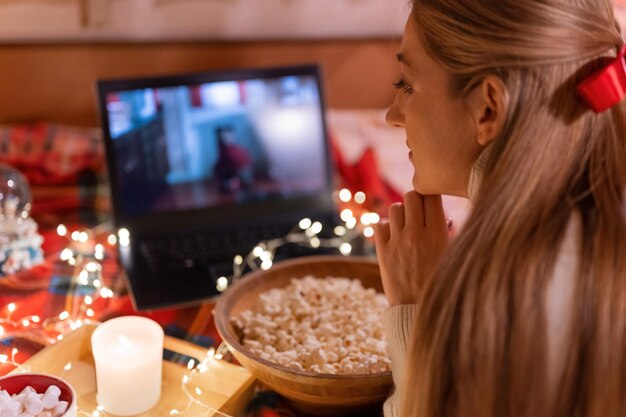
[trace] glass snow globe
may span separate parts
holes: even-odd
[[[43,262],[43,253],[41,249],[43,238],[39,235],[37,223],[30,216],[32,198],[29,184],[24,175],[14,168],[4,163],[0,163],[0,277],[14,274],[21,270],[28,269]]]

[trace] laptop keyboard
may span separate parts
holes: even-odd
[[[183,265],[188,268],[200,267],[215,264],[228,263],[231,267],[234,255],[238,254],[245,256],[262,240],[286,236],[291,231],[294,225],[290,223],[289,225],[276,225],[252,229],[190,234],[142,241],[140,247],[143,255],[151,267],[161,270],[170,267],[178,269]]]

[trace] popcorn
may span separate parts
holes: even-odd
[[[45,393],[37,393],[35,389],[29,386],[25,387],[19,394],[10,395],[4,390],[0,390],[0,417],[61,417],[67,412],[68,404],[66,401],[59,401],[59,397],[61,392],[57,386],[53,385],[47,388]]]
[[[321,278],[309,276],[299,279],[292,279],[290,285],[282,289],[273,289],[260,294],[254,308],[243,312],[232,320],[234,325],[242,335],[242,344],[253,353],[264,359],[292,369],[329,374],[366,374],[390,371],[390,363],[382,320],[382,314],[387,304],[385,296],[371,289],[365,289],[359,280],[333,277]]]

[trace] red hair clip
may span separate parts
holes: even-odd
[[[595,113],[600,113],[618,104],[626,95],[626,64],[625,59],[626,49],[626,45],[624,45],[614,60],[605,67],[593,73],[582,81],[576,89],[583,99]]]

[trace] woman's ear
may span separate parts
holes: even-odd
[[[477,140],[480,145],[485,146],[492,142],[501,132],[503,127],[508,104],[507,97],[507,92],[503,81],[498,77],[494,75],[487,75],[473,90],[470,94],[469,101],[471,115],[475,124],[477,135]]]

